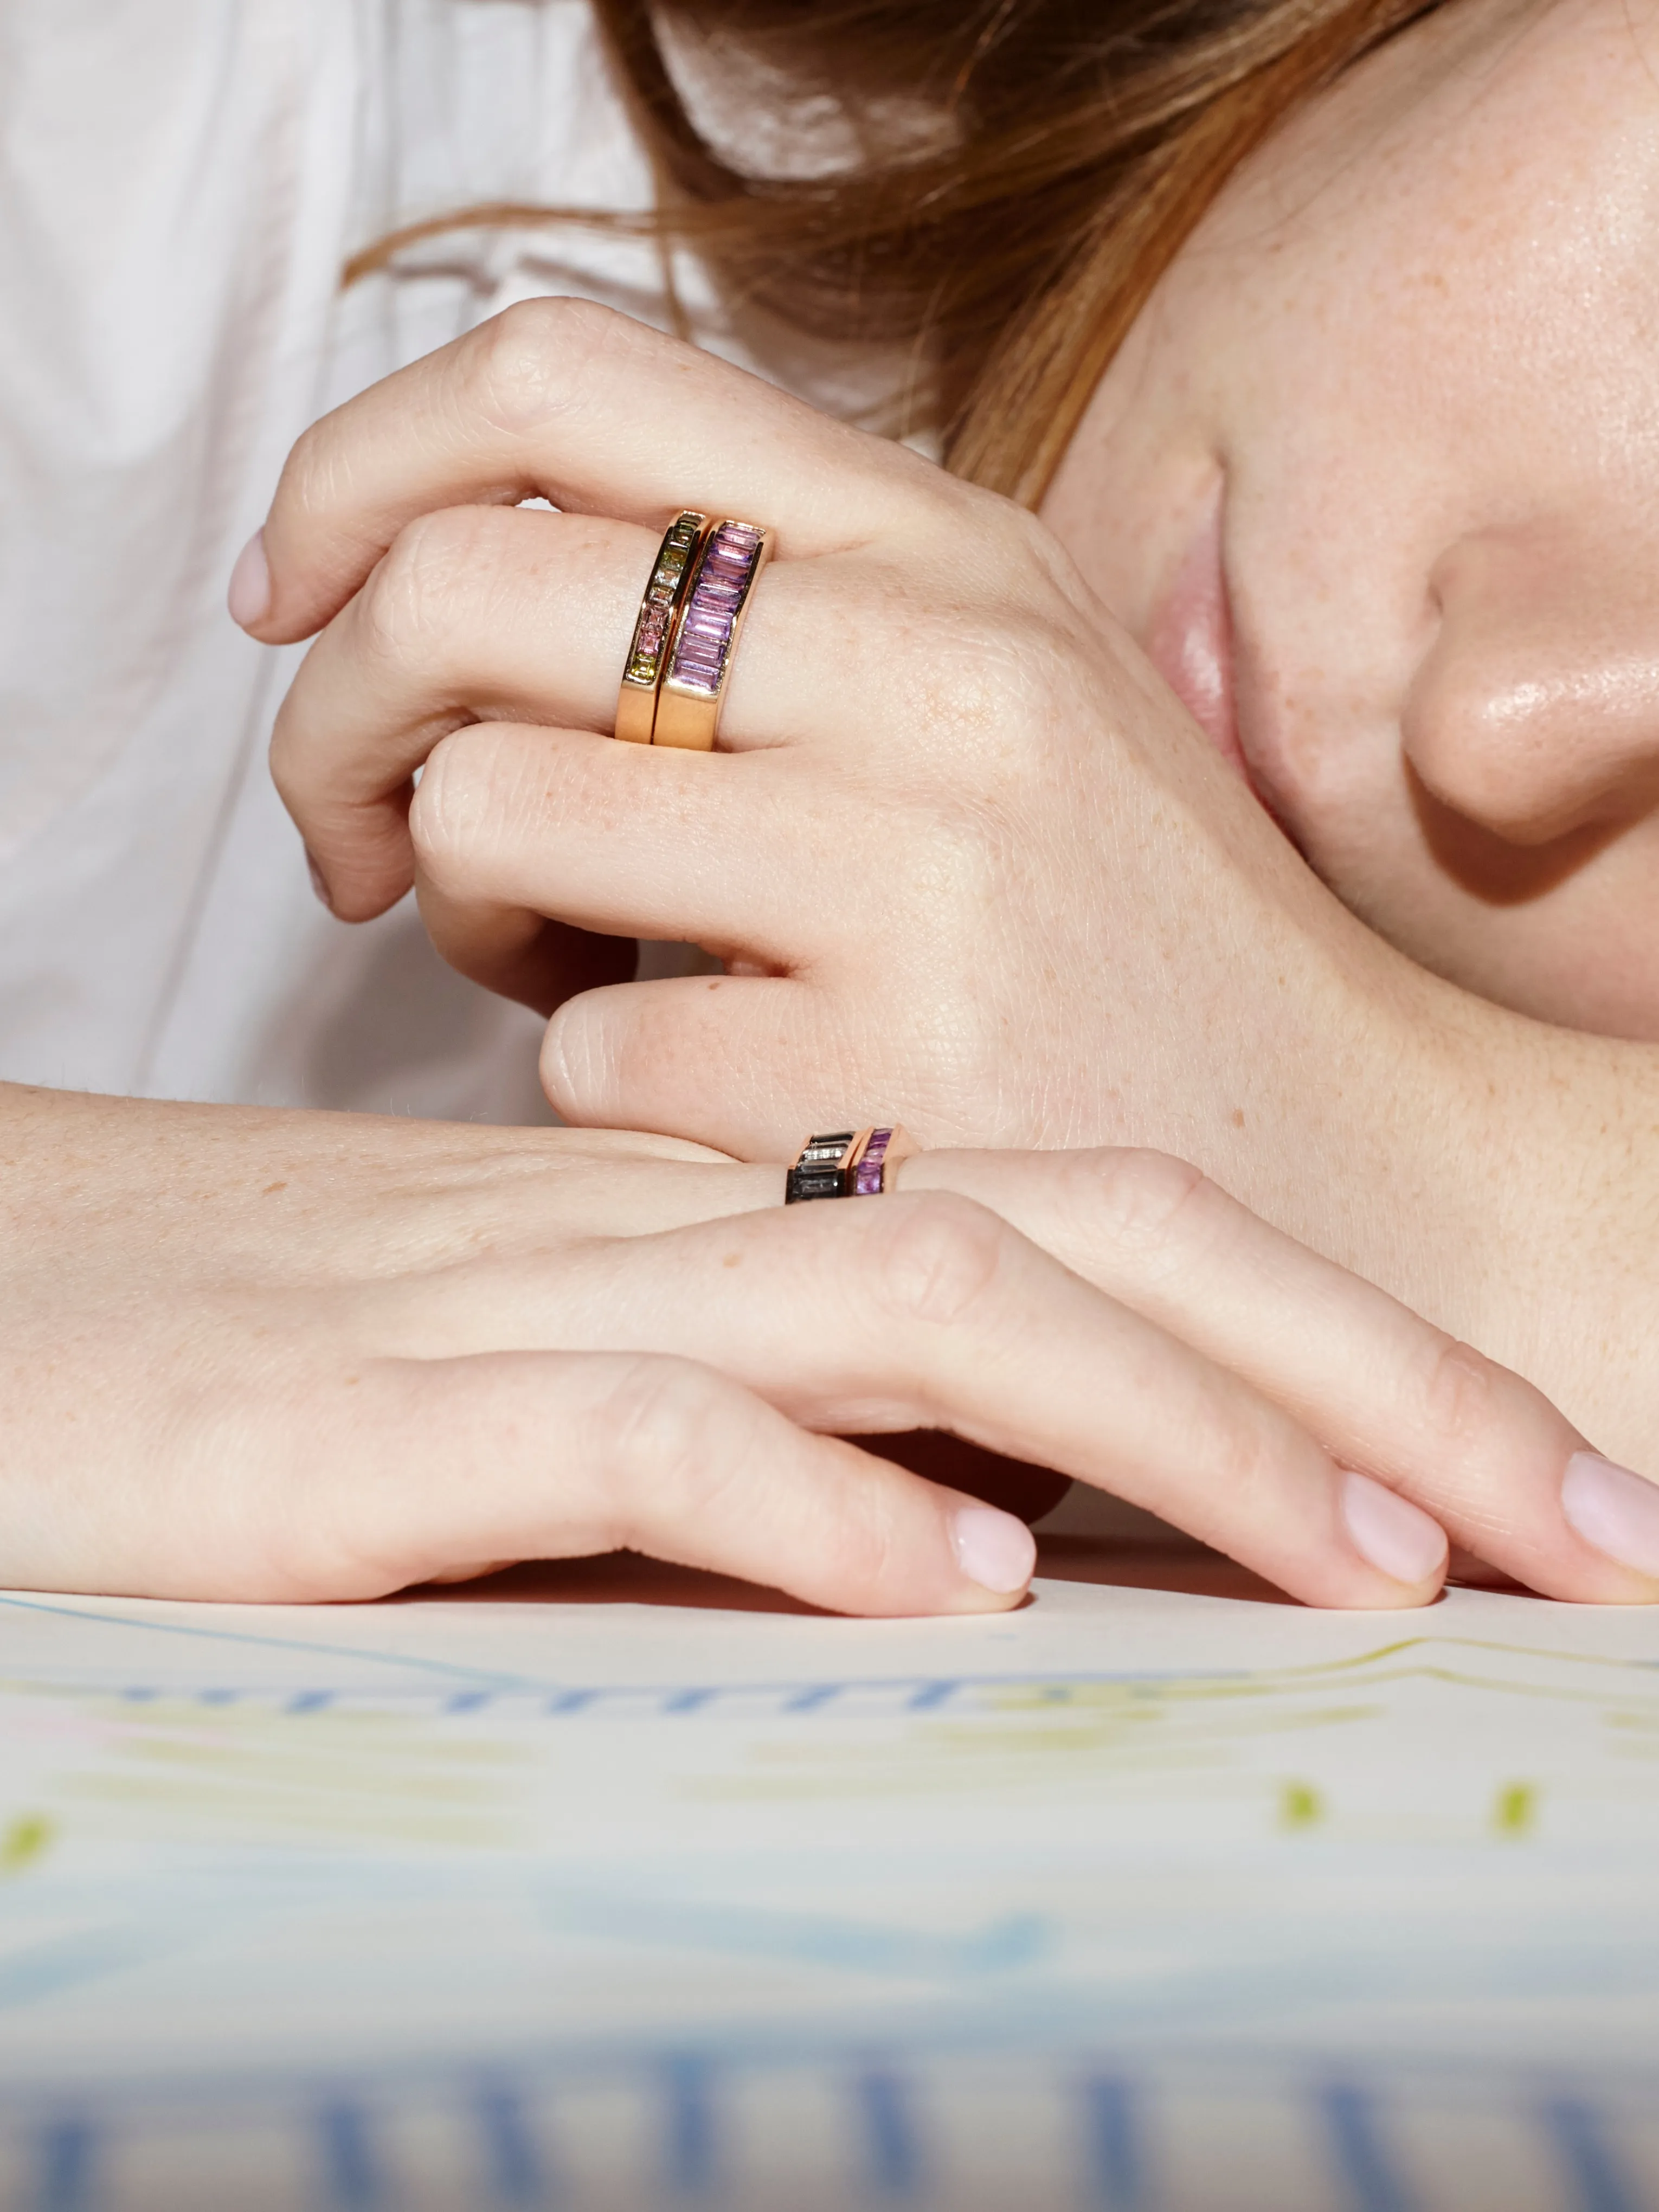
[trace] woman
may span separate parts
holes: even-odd
[[[411,872],[399,795],[442,730],[503,711],[603,728],[593,675],[639,591],[642,526],[462,510],[540,489],[599,515],[655,516],[692,495],[780,522],[785,547],[744,645],[726,726],[738,757],[668,783],[659,754],[494,727],[448,740],[423,779],[413,822],[428,917],[461,963],[544,1003],[567,988],[570,941],[534,933],[521,908],[603,929],[695,935],[759,973],[576,1000],[553,1029],[544,1064],[571,1118],[665,1124],[781,1158],[778,1117],[835,1079],[836,1108],[883,1083],[926,1136],[1061,1140],[1141,1129],[1222,1170],[1264,1211],[1512,1352],[1486,1273],[1527,1253],[1528,1222],[1503,1245],[1475,1188],[1453,1236],[1401,1233],[1401,1197],[1462,1186],[1492,1145],[1468,1072],[1498,1018],[1427,981],[1332,908],[1030,526],[897,454],[823,425],[579,310],[527,312],[339,414],[301,450],[262,544],[238,573],[237,611],[262,636],[299,636],[333,617],[279,732],[279,770],[337,911],[374,913]],[[630,1392],[654,1415],[665,1395],[578,1348],[689,1350],[822,1427],[939,1420],[1156,1504],[1322,1602],[1402,1601],[1433,1590],[1445,1552],[1419,1512],[1339,1462],[1370,1468],[1534,1586],[1580,1597],[1650,1597],[1659,1570],[1648,1486],[1597,1459],[1532,1395],[1220,1199],[1159,1165],[1094,1172],[1092,1218],[1066,1164],[932,1156],[906,1173],[988,1200],[1026,1240],[975,1211],[825,1208],[720,1231],[722,1272],[763,1255],[759,1300],[682,1297],[714,1249],[704,1231],[639,1246],[640,1226],[756,1204],[752,1170],[697,1167],[692,1200],[645,1169],[529,1232],[537,1259],[562,1234],[570,1263],[524,1297],[521,1190],[507,1231],[469,1200],[402,1224],[380,1182],[354,1223],[335,1133],[218,1118],[191,1208],[201,1389],[180,1396],[179,1273],[107,1222],[131,1113],[78,1107],[83,1202],[65,1204],[57,1171],[70,1109],[27,1106],[42,1188],[18,1246],[20,1285],[52,1284],[39,1341],[54,1348],[137,1282],[162,1298],[136,1330],[121,1407],[138,1407],[131,1516],[100,1515],[95,1541],[63,1510],[63,1413],[84,1385],[74,1360],[25,1412],[33,1576],[292,1594],[374,1588],[516,1553],[627,1540],[748,1568],[835,1604],[977,1602],[1030,1566],[1000,1526],[1000,1564],[945,1586],[901,1516],[939,1532],[968,1507],[814,1439],[819,1498],[866,1516],[826,1570],[822,1510],[797,1553],[756,1506],[767,1495],[785,1516],[811,1494],[753,1480],[755,1438],[778,1452],[777,1430],[699,1373],[696,1419],[647,1419],[644,1470],[627,1463]],[[908,750],[833,754],[809,647],[853,612],[867,627],[838,707],[906,726]],[[781,830],[805,807],[872,872],[853,931]],[[1340,1095],[1366,1066],[1437,1074],[1462,1116],[1420,1139],[1415,1116]],[[1401,40],[1308,111],[1315,129],[1346,98],[1434,83],[1467,55]],[[513,598],[580,611],[578,578],[596,624],[594,652],[526,660]],[[302,1164],[299,1222],[248,1230],[249,1168],[289,1144]],[[164,1115],[141,1133],[138,1188],[167,1218],[191,1125]],[[162,1465],[205,1504],[213,1541],[189,1570],[150,1493]],[[1264,997],[1281,1051],[1340,1023],[1334,1080],[1260,1068]],[[278,1489],[302,1397],[340,1515],[316,1515],[316,1486]],[[1640,1416],[1595,1355],[1559,1372],[1609,1424]],[[848,1352],[836,1336],[887,1240],[897,1253]],[[1139,946],[1099,908],[1102,842],[1109,843]],[[625,1286],[609,1311],[583,1263],[596,1228]],[[489,1436],[483,1488],[455,1496],[458,1443]],[[709,1508],[709,1470],[735,1463],[737,1511],[732,1532]],[[454,1152],[420,1133],[393,1173],[425,1178]],[[559,1428],[568,1494],[544,1501],[542,1434]],[[839,1239],[859,1257],[825,1316],[822,1275]],[[283,1341],[269,1388],[246,1356],[247,1327]],[[1169,1019],[1171,953],[1207,994]],[[65,1221],[100,1228],[83,1265],[62,1268]],[[605,1401],[602,1443],[581,1450],[584,1393]],[[686,867],[688,822],[732,851]],[[1103,1099],[1100,1061],[1116,1027],[1123,1080]],[[988,890],[1001,966],[963,966],[985,944]],[[425,1443],[431,1520],[408,1511]],[[108,1420],[93,1422],[87,1477],[109,1449]],[[495,623],[455,583],[482,573]],[[807,1374],[794,1351],[804,1318],[818,1328]],[[939,1322],[949,1322],[947,1372],[929,1368]],[[1182,1024],[1214,1030],[1195,1067]],[[1109,376],[1094,427],[1121,422]],[[489,1148],[458,1180],[490,1180]]]

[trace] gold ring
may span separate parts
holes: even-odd
[[[921,1147],[901,1127],[890,1124],[809,1136],[786,1177],[785,1203],[886,1194],[894,1189],[893,1171],[901,1161],[917,1153]]]
[[[714,746],[727,678],[754,583],[774,550],[774,533],[766,526],[726,519],[706,532],[670,644],[667,666],[658,687],[653,743],[706,751]]]
[[[642,599],[619,692],[615,726],[617,738],[642,744],[653,743],[659,690],[684,606],[698,550],[707,529],[707,517],[693,511],[684,511],[668,528],[659,549]]]

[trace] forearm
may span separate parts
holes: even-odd
[[[1659,1471],[1659,1052],[1650,1047],[1577,1036],[1481,1007],[1484,1046],[1463,1092],[1467,1120],[1458,1155],[1475,1173],[1491,1226],[1463,1268],[1470,1303],[1487,1335],[1483,1346],[1534,1379],[1607,1453],[1644,1471]]]
[[[1659,1049],[1554,1029],[1497,1008],[1416,969],[1374,938],[1357,944],[1352,917],[1326,914],[1316,937],[1281,916],[1255,948],[1278,952],[1273,996],[1241,1014],[1217,994],[1219,1085],[1205,1080],[1184,1109],[1185,1133],[1167,1128],[1158,1142],[1184,1135],[1188,1153],[1256,1210],[1537,1384],[1605,1451],[1630,1465],[1659,1471]],[[1166,1085],[1158,1116],[1172,1119]]]

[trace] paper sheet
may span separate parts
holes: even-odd
[[[1349,1615],[1081,1578],[1119,1571],[1074,1542],[1022,1613],[991,1621],[872,1623],[721,1607],[720,1589],[629,1567],[526,1571],[474,1593],[314,1611],[0,1597],[0,2209],[20,2212],[281,2212],[333,2206],[465,2212],[531,2204],[635,2212],[672,2206],[1222,2212],[1636,2212],[1659,2204],[1659,1613],[1599,1611],[1463,1590],[1423,1614]]]

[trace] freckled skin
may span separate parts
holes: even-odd
[[[1659,325],[1659,7],[1608,0],[1455,0],[1299,114],[1231,185],[1157,293],[1100,389],[1045,507],[1045,518],[1320,875],[1364,920],[1425,966],[1519,1012],[1608,1036],[1659,1040],[1659,427],[1651,369]],[[1217,608],[1231,649],[1215,672]],[[1217,727],[1216,687],[1230,695],[1231,716]]]

